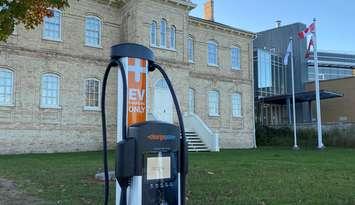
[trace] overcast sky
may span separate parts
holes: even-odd
[[[230,25],[242,29],[257,32],[273,28],[276,20],[281,20],[284,25],[296,22],[301,22],[307,24],[312,23],[313,18],[316,17],[318,22],[317,23],[318,47],[323,50],[334,50],[355,52],[355,0],[215,0],[215,21]],[[192,11],[191,15],[203,18],[203,3],[207,0],[191,0],[199,6]]]

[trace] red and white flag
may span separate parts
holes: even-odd
[[[299,38],[304,39],[304,38],[312,33],[314,33],[316,28],[315,25],[315,23],[311,23],[313,24],[309,25],[309,27],[305,29],[305,30],[298,33]]]
[[[310,57],[311,51],[311,47],[315,46],[313,44],[313,38],[311,38],[309,42],[307,50],[305,54],[305,58],[308,59]]]

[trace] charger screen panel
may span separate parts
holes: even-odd
[[[171,177],[171,157],[169,156],[165,157],[148,157],[147,160],[147,180],[155,180],[170,179]]]

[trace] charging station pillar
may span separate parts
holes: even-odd
[[[148,74],[148,61],[144,59],[127,57],[125,57],[120,59],[120,60],[124,66],[127,78],[128,87],[127,94],[127,125],[129,126],[133,124],[146,121],[146,99],[147,87],[146,82]],[[128,191],[128,195],[133,197],[128,198],[129,204],[139,204],[140,199],[142,194],[140,189],[142,180],[140,176],[135,176],[132,180],[132,186],[130,186]],[[122,81],[119,80],[121,75],[119,72],[117,78],[118,85],[117,114],[117,124],[120,125],[122,120],[122,115],[121,117],[122,109],[122,92],[120,92],[122,89]],[[116,204],[119,205],[119,202],[121,191],[119,184],[116,181]],[[117,125],[117,143],[121,141],[122,131],[122,127]]]
[[[122,44],[116,47],[112,47],[111,52],[111,58],[118,60],[123,64],[127,80],[127,125],[129,126],[133,124],[146,121],[147,115],[146,107],[147,97],[147,89],[148,67],[149,61],[154,59],[152,52],[144,47],[136,44],[126,44]],[[122,124],[122,116],[123,102],[122,104],[123,95],[122,91],[123,87],[120,71],[118,71],[117,82],[117,144],[122,140],[122,126],[118,126]],[[142,186],[142,176],[136,176],[132,178],[132,183],[128,190],[128,200],[129,204],[139,204],[142,195],[140,187]],[[116,205],[119,205],[121,189],[116,179]]]

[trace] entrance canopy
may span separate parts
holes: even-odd
[[[265,97],[261,96],[259,96],[256,100],[257,102],[267,104],[286,104],[287,100],[292,99],[292,94],[288,94],[284,95],[266,96]],[[295,95],[295,99],[296,103],[307,102],[314,101],[316,98],[316,92],[314,91],[306,91],[302,92],[296,92]],[[321,100],[335,98],[339,97],[343,97],[343,94],[325,90],[320,90],[320,98]]]

